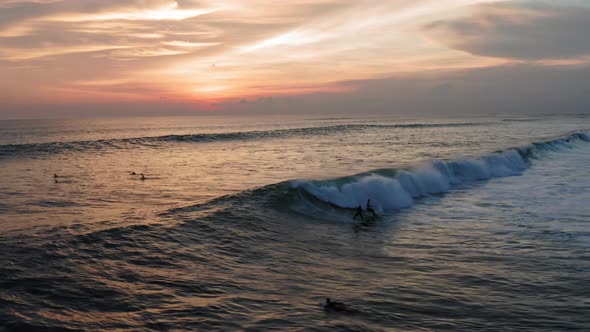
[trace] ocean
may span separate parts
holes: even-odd
[[[393,331],[589,331],[590,321],[590,117],[584,115],[423,117],[346,117],[280,116],[225,116],[0,121],[0,331]],[[320,305],[327,297],[347,305],[343,311],[326,310]],[[366,209],[369,198],[378,216],[374,217]],[[353,218],[359,205],[363,211],[363,220]]]

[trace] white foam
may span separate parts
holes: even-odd
[[[343,208],[357,208],[360,204],[365,210],[368,199],[372,201],[376,211],[381,214],[384,210],[393,210],[405,208],[411,206],[416,198],[434,194],[447,192],[455,185],[466,182],[488,180],[492,178],[510,176],[521,174],[529,165],[515,149],[491,154],[475,159],[467,159],[448,161],[434,161],[409,170],[399,171],[394,177],[389,177],[375,173],[353,177],[344,184],[333,181],[316,182],[299,180],[291,183],[294,188],[302,188],[315,197],[321,200]]]

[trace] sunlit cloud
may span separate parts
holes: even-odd
[[[321,36],[317,35],[313,36],[307,33],[300,31],[291,31],[262,41],[239,49],[243,52],[251,52],[266,48],[275,47],[294,46],[313,43],[321,40]]]
[[[19,25],[8,27],[4,29],[0,30],[0,38],[5,37],[11,38],[12,37],[20,37],[25,36],[32,33],[35,29],[34,27],[30,25],[22,24],[23,25]]]
[[[153,57],[173,55],[184,54],[188,51],[177,50],[158,47],[143,47],[141,48],[129,48],[115,51],[110,53],[110,56],[118,58],[126,58],[131,60],[142,57]]]
[[[48,19],[59,21],[73,22],[90,21],[128,20],[181,20],[206,14],[216,11],[219,8],[195,9],[181,9],[176,2],[172,2],[155,8],[141,10],[133,9],[124,10],[105,13],[93,14],[62,14],[49,17]]]
[[[202,47],[218,45],[220,43],[210,42],[191,42],[174,40],[172,41],[168,41],[163,43],[163,44],[171,46],[184,47]]]
[[[75,45],[67,48],[57,47],[45,47],[44,49],[20,50],[8,49],[0,50],[0,59],[7,60],[26,60],[51,56],[63,55],[77,53],[86,53],[127,48],[126,46],[98,45]]]

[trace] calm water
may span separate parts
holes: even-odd
[[[590,117],[539,117],[387,118],[218,118],[212,117],[29,121],[0,121],[0,326],[7,330],[302,330],[309,331],[508,330],[553,331],[587,330],[590,325],[590,184],[588,169],[590,161]],[[363,224],[353,221],[356,206],[365,207],[369,197],[381,217]],[[324,311],[319,304],[326,296],[346,304],[349,310],[338,313]],[[146,181],[130,172],[145,173]]]

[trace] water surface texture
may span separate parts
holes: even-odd
[[[0,326],[7,330],[148,330],[441,331],[468,330],[587,331],[590,321],[590,218],[588,166],[590,162],[590,119],[582,116],[540,117],[370,118],[219,118],[215,117],[13,121],[0,121]],[[361,222],[353,220],[356,207],[366,208],[369,198],[380,216]],[[319,304],[327,297],[347,304],[345,312],[325,312]]]

